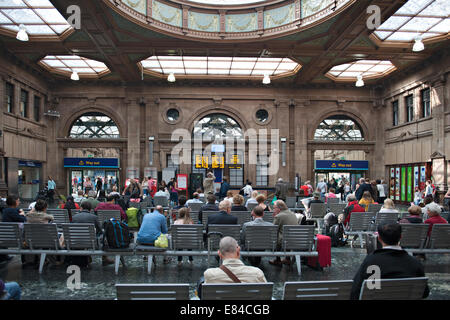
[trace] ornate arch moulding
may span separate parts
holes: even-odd
[[[342,0],[332,1],[324,8],[305,17],[301,18],[302,8],[302,0],[280,1],[281,0],[263,1],[252,4],[223,6],[221,5],[209,5],[181,0],[140,0],[145,2],[146,6],[145,14],[132,8],[125,2],[131,0],[103,0],[107,5],[119,14],[144,28],[174,37],[192,40],[214,42],[235,42],[253,40],[253,41],[264,40],[281,37],[296,33],[316,26],[332,18],[341,13],[354,4],[357,0]],[[191,13],[205,13],[219,16],[219,32],[211,32],[189,28],[188,21],[185,17]],[[228,21],[228,17],[238,14],[251,14],[257,13],[258,18],[257,29],[237,32],[226,32],[224,21]],[[177,26],[154,18],[152,12],[153,2],[157,2],[181,11],[181,25]],[[294,20],[285,19],[286,23],[274,26],[270,28],[264,28],[264,22],[258,21],[265,18],[265,12],[286,7],[287,11],[289,6],[293,6],[294,16]]]

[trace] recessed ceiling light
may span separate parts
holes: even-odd
[[[271,83],[271,81],[269,75],[265,74],[267,75],[264,75],[263,82],[262,80],[263,84],[267,84],[266,85]]]
[[[79,76],[77,72],[75,71],[74,71],[71,76],[71,80],[77,81],[79,80]]]
[[[167,81],[172,83],[176,81],[176,79],[174,73],[170,73],[167,79]]]
[[[362,76],[363,75],[358,75],[357,78],[356,87],[360,87],[364,86],[364,82]]]
[[[26,28],[24,24],[20,24],[16,39],[22,41],[29,41],[29,38],[27,33]]]

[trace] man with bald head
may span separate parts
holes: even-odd
[[[208,216],[207,225],[214,224],[237,224],[238,222],[238,218],[230,214],[231,212],[231,204],[228,200],[224,200],[219,203],[219,213],[212,214]]]
[[[238,282],[249,283],[263,283],[267,282],[262,270],[256,267],[246,266],[240,259],[240,247],[235,239],[227,236],[221,239],[218,252],[219,256],[222,260],[222,265],[218,268],[211,268],[206,270],[204,274],[205,283],[234,283]],[[230,278],[230,271],[237,279]]]

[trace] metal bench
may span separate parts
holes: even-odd
[[[240,232],[241,226],[239,225],[218,225],[212,224],[208,226],[208,233],[219,233],[223,235],[221,237],[217,234],[209,236],[209,241],[208,245],[209,250],[218,250],[219,248],[219,243],[221,238],[222,237],[229,236],[235,239],[239,244],[240,240]]]
[[[271,300],[272,298],[273,285],[272,281],[267,283],[244,283],[222,284],[208,284],[206,283],[202,285],[202,300]]]
[[[338,216],[340,214],[342,214],[344,209],[345,209],[346,205],[347,204],[339,203],[332,203],[328,205],[328,207],[329,211],[334,213]]]
[[[238,219],[238,223],[241,227],[244,223],[252,221],[252,219],[251,212],[241,211],[234,211],[230,212],[231,215],[237,217]]]
[[[22,246],[23,240],[22,242],[22,237],[19,223],[0,223],[0,250],[5,249],[10,250],[15,253],[20,253]]]
[[[301,255],[308,256],[316,256],[318,255],[317,251],[314,251],[315,240],[314,237],[314,226],[308,225],[284,225],[283,228],[282,246],[282,250],[285,256],[290,255],[294,255],[296,260],[298,274],[301,275],[301,262],[300,257]],[[286,251],[294,251],[292,253]]]
[[[283,300],[349,300],[353,283],[353,280],[337,280],[335,281],[312,281],[290,282],[285,282],[283,296]]]
[[[121,215],[120,210],[98,210],[97,213],[98,218],[99,222],[102,227],[104,222],[113,218],[119,221],[121,220]]]
[[[326,202],[328,209],[330,205],[333,204],[339,204],[340,202],[340,198],[327,198],[327,204]]]
[[[323,203],[311,203],[310,206],[310,216],[307,220],[316,220],[318,229],[318,233],[320,233],[322,228],[323,223],[323,219],[327,212],[327,204]]]
[[[295,210],[296,208],[297,197],[288,197],[290,196],[286,197],[286,202],[285,202],[287,206],[290,210]]]
[[[401,224],[402,230],[402,235],[400,241],[400,245],[402,248],[419,249],[424,248],[426,244],[429,225],[427,224],[418,224],[407,223]]]
[[[256,203],[249,203],[246,207],[248,208],[246,209],[250,212],[254,210],[253,209],[257,206],[259,205]]]
[[[24,226],[25,236],[25,240],[30,250],[28,250],[30,254],[40,254],[39,273],[42,273],[45,260],[47,254],[55,252],[55,255],[59,248],[59,240],[57,228],[57,224],[31,224],[25,223]]]
[[[351,214],[349,224],[347,230],[343,230],[346,235],[359,235],[361,248],[363,248],[363,239],[362,235],[365,233],[371,233],[373,232],[368,230],[370,230],[371,224],[373,217],[365,212],[353,212]],[[353,239],[350,246],[353,247]]]
[[[245,230],[245,251],[262,251],[269,250],[272,252],[276,252],[278,230],[278,226],[275,225],[271,226],[254,226],[247,226]]]
[[[201,209],[204,204],[205,203],[189,203],[188,206],[191,210],[192,211],[199,211]]]
[[[446,253],[450,253],[450,224],[436,224],[432,226],[432,231],[429,237],[427,244],[421,248],[414,249],[404,249],[410,253],[436,254]],[[429,227],[428,223],[425,225]]]
[[[52,215],[54,218],[53,223],[56,223],[58,226],[59,228],[62,224],[66,223],[70,223],[68,211],[67,209],[48,209],[47,212],[47,214]]]
[[[380,211],[383,206],[383,204],[369,204],[368,209],[368,211],[372,212],[377,213]]]
[[[117,299],[120,300],[189,300],[189,284],[116,284]]]
[[[264,211],[264,213],[263,220],[267,222],[273,223],[274,218],[273,216],[273,212],[268,212]]]
[[[140,209],[141,207],[141,203],[139,202],[134,202],[130,201],[129,203],[129,207],[137,208]]]
[[[383,213],[379,212],[377,212],[375,218],[375,224],[373,225],[374,229],[375,232],[380,224],[389,223],[387,224],[397,223],[398,221],[398,213],[386,212]],[[367,215],[370,212],[366,212]],[[376,213],[371,213],[374,214]]]
[[[153,198],[153,202],[155,207],[159,205],[160,205],[165,209],[169,207],[169,202],[167,198],[168,197],[162,196],[156,196]]]
[[[428,279],[427,277],[418,277],[416,278],[386,279],[375,280],[379,281],[380,289],[371,289],[367,287],[368,282],[373,286],[373,280],[364,280],[362,285],[359,300],[416,300],[423,299],[423,296]]]

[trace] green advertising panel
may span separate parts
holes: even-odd
[[[406,167],[402,167],[401,170],[401,201],[406,201]]]
[[[410,202],[412,201],[412,182],[413,184],[412,177],[412,167],[408,167],[407,170],[407,201]]]

